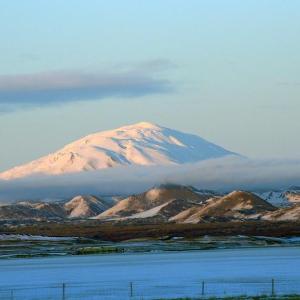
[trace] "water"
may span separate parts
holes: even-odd
[[[272,290],[271,279],[275,279],[274,293],[300,293],[300,247],[270,247],[266,248],[221,249],[201,251],[157,253],[122,254],[87,256],[72,256],[45,258],[0,260],[0,299],[91,299],[155,299],[162,297],[200,296],[204,290],[205,295],[213,295],[270,294]],[[204,289],[202,292],[202,281],[204,281]],[[63,290],[62,283],[66,283]],[[129,283],[132,282],[132,291]]]

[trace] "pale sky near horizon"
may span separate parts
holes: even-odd
[[[0,12],[0,171],[37,158],[61,148],[63,145],[87,134],[142,121],[148,121],[179,130],[196,134],[228,149],[253,158],[300,158],[300,134],[300,1],[268,0],[225,0],[184,1],[176,0],[149,0],[72,1],[2,0]]]

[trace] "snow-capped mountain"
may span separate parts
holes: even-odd
[[[286,207],[290,206],[294,204],[299,204],[300,202],[300,187],[291,187],[285,190],[275,190],[260,192],[256,192],[256,194],[273,205],[279,207]]]
[[[202,160],[221,157],[236,154],[205,140],[198,136],[163,127],[153,124],[145,122],[141,122],[133,125],[126,126],[113,130],[105,131],[89,135],[67,145],[58,151],[26,164],[11,169],[0,174],[0,179],[11,179],[23,177],[39,173],[49,175],[94,170],[126,165],[142,165],[146,166],[153,165],[181,164],[194,162]]]

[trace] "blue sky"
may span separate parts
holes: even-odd
[[[299,158],[300,64],[300,1],[261,0],[231,1],[198,0],[180,1],[173,0],[105,1],[32,1],[3,0],[1,4],[0,17],[0,67],[0,171],[56,150],[66,143],[87,134],[145,120],[196,134],[236,152],[255,158]]]

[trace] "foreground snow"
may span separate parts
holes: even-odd
[[[202,281],[205,281],[205,295],[210,296],[271,294],[271,278],[275,279],[276,294],[300,293],[299,281],[300,275],[300,253],[299,248],[258,248],[227,250],[222,249],[211,251],[159,253],[72,257],[49,258],[25,260],[21,259],[0,261],[0,276],[1,280],[0,291],[3,298],[11,299],[10,291],[14,291],[14,299],[28,300],[33,299],[62,299],[62,283],[65,283],[65,299],[128,299],[130,295],[130,286],[132,286],[133,299],[150,299],[184,297],[200,297],[202,290]]]

